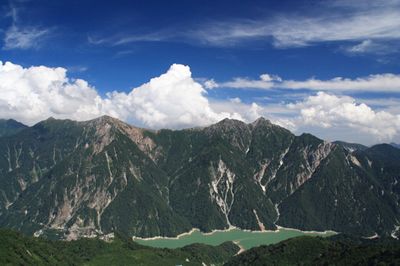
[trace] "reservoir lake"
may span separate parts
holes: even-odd
[[[274,244],[287,239],[299,236],[309,235],[310,236],[320,236],[325,237],[334,235],[336,233],[332,231],[321,232],[307,231],[302,231],[295,229],[283,228],[279,228],[279,230],[273,231],[253,231],[243,230],[235,228],[235,229],[216,231],[209,233],[202,233],[197,228],[187,233],[182,234],[177,237],[166,237],[142,238],[134,237],[133,240],[140,244],[153,247],[164,248],[178,248],[195,243],[199,243],[216,246],[228,241],[233,241],[243,249],[248,249],[256,246]]]

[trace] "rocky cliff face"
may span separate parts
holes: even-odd
[[[187,231],[194,227],[207,231],[235,226],[251,230],[275,229],[277,225],[309,230],[333,230],[367,236],[375,234],[390,234],[398,227],[400,218],[399,196],[400,150],[387,145],[357,150],[347,148],[340,144],[329,143],[308,134],[298,136],[261,118],[250,124],[234,120],[224,120],[209,127],[174,131],[170,130],[152,131],[133,127],[109,116],[85,122],[49,119],[13,135],[0,138],[0,226],[18,229],[31,234],[55,235],[71,239],[84,235],[106,234],[116,230],[132,235],[147,237],[160,235],[171,236]]]

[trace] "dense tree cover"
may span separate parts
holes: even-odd
[[[97,239],[81,239],[74,241],[53,241],[41,238],[28,237],[14,231],[2,229],[0,231],[0,265],[151,265],[201,265],[202,263],[220,265],[238,252],[239,248],[235,244],[228,242],[215,247],[199,244],[190,245],[179,249],[160,249],[142,246],[136,243],[120,234],[116,234],[115,239],[111,242],[107,242]]]
[[[27,126],[19,122],[12,119],[4,120],[6,119],[0,119],[0,137],[3,136],[9,136],[15,134],[19,132],[23,129],[27,127]]]
[[[255,266],[268,265],[400,265],[400,241],[391,239],[379,240],[365,240],[352,238],[341,236],[326,238],[304,236],[287,240],[274,245],[264,246],[253,248],[235,257],[224,265],[228,266],[253,265]]]
[[[156,236],[174,236],[195,228],[207,232],[217,229],[225,229],[232,225],[248,230],[277,229],[276,225],[304,230],[329,230],[366,236],[378,235],[383,236],[392,234],[400,219],[400,150],[389,145],[381,144],[369,148],[355,144],[326,142],[310,134],[294,135],[289,131],[262,118],[248,124],[235,120],[226,119],[208,127],[180,130],[161,130],[155,131],[137,128],[110,117],[105,116],[90,121],[80,122],[65,120],[48,119],[10,136],[0,138],[0,226],[15,229],[31,235],[43,231],[46,236],[66,237],[70,238],[119,231],[129,236],[151,237]]]

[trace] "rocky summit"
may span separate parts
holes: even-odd
[[[208,127],[179,130],[149,130],[135,127],[107,116],[84,122],[50,119],[0,137],[0,226],[19,230],[28,234],[70,239],[86,236],[103,235],[117,231],[130,236],[150,237],[155,236],[175,236],[194,228],[204,231],[234,227],[252,230],[275,230],[278,226],[317,231],[331,230],[368,237],[376,235],[391,235],[397,237],[400,223],[400,149],[384,144],[368,147],[326,142],[310,134],[294,135],[289,131],[262,118],[248,124],[235,120],[226,119]]]

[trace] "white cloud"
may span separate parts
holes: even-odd
[[[211,101],[211,105],[214,110],[240,114],[243,121],[252,121],[261,116],[268,118],[274,123],[293,131],[298,134],[305,132],[311,133],[321,138],[329,140],[341,140],[369,145],[384,141],[388,142],[393,141],[398,142],[400,139],[400,109],[392,106],[399,106],[399,100],[391,99],[389,108],[386,106],[382,109],[373,108],[365,103],[359,102],[353,98],[348,96],[339,96],[323,92],[317,92],[315,95],[307,96],[297,102],[289,104],[281,103],[276,103],[264,105],[254,104],[248,104],[230,99],[230,101]],[[388,104],[383,100],[370,100],[370,104]]]
[[[294,104],[289,104],[288,108],[299,111],[299,116],[293,120],[300,128],[308,125],[321,128],[325,128],[325,134],[331,129],[342,131],[346,131],[355,138],[363,139],[363,133],[369,135],[370,140],[381,141],[388,141],[399,136],[400,130],[400,115],[396,115],[385,111],[375,111],[364,103],[357,104],[354,98],[346,96],[337,96],[323,92],[318,92],[316,95],[307,97],[305,100]]]
[[[236,77],[232,79],[234,80],[219,83],[217,82],[213,79],[208,80],[204,82],[204,86],[208,89],[221,88],[235,88],[239,89],[243,88],[262,89],[269,89],[275,86],[275,82],[281,82],[282,80],[279,76],[268,74],[261,74],[259,80],[253,80],[248,78],[242,77]]]
[[[216,83],[213,79],[209,79],[211,80],[206,80],[204,83],[205,88],[210,89],[216,88],[220,86],[220,85]]]
[[[205,91],[202,85],[193,80],[189,66],[174,64],[166,73],[137,88],[132,90],[129,94],[121,93],[112,93],[108,99],[113,107],[120,106],[118,113],[129,120],[135,120],[153,128],[168,127],[183,127],[197,125],[206,125],[220,120],[226,117],[232,117],[236,115],[224,112],[215,112],[210,106],[208,100],[205,96]],[[132,113],[134,117],[129,117]]]
[[[384,40],[396,40],[400,39],[400,1],[389,1],[376,3],[376,1],[361,1],[356,4],[349,4],[343,1],[333,1],[323,3],[311,10],[303,10],[306,15],[286,14],[262,19],[225,21],[212,23],[205,25],[196,31],[192,31],[192,38],[196,38],[206,44],[220,46],[228,46],[251,40],[261,40],[268,41],[271,37],[276,47],[298,47],[305,46],[320,42],[345,41]]]
[[[388,92],[400,92],[400,75],[398,74],[384,73],[386,74],[381,74],[371,75],[364,77],[357,78],[353,79],[338,77],[328,80],[319,80],[314,78],[303,81],[286,81],[281,84],[281,87],[285,88],[298,89],[325,90],[340,91],[365,91]]]
[[[250,122],[262,115],[273,122],[299,133],[306,131],[328,139],[340,139],[371,144],[380,141],[399,140],[400,120],[398,100],[392,99],[389,103],[385,101],[369,100],[369,105],[356,102],[353,98],[346,96],[337,96],[323,92],[308,96],[304,100],[293,104],[277,103],[263,105],[256,103],[247,103],[239,98],[229,98],[225,100],[209,100],[205,88],[193,79],[189,67],[177,64],[171,66],[167,72],[128,92],[109,92],[106,97],[101,97],[97,91],[84,80],[68,78],[66,69],[37,66],[27,68],[8,62],[0,64],[0,118],[13,118],[27,124],[31,125],[50,116],[63,119],[86,120],[105,114],[113,116],[138,126],[154,128],[178,128],[209,125],[227,117]],[[374,109],[370,105],[382,106]]]
[[[131,33],[118,33],[114,35],[105,37],[92,36],[88,36],[87,40],[89,44],[96,45],[105,45],[116,46],[123,45],[131,43],[140,42],[158,42],[170,40],[177,37],[181,36],[178,30],[160,30],[158,31],[154,31],[150,33],[135,33],[137,34]]]
[[[372,41],[370,40],[365,40],[360,43],[356,45],[352,46],[347,49],[348,52],[353,53],[364,53],[371,50],[372,49],[374,49],[374,46]]]
[[[305,80],[283,80],[277,76],[271,76],[275,78],[270,78],[270,75],[266,74],[261,75],[260,79],[255,80],[246,78],[237,77],[230,81],[218,83],[214,80],[207,81],[213,86],[205,84],[206,88],[219,88],[256,89],[271,89],[275,88],[282,89],[300,89],[338,91],[359,91],[382,92],[400,92],[400,74],[384,73],[386,74],[377,74],[353,79],[347,78],[337,77],[327,80],[321,80],[313,78]],[[268,75],[268,79],[263,75]]]
[[[35,26],[26,26],[21,23],[21,19],[19,17],[17,7],[11,6],[8,16],[12,18],[12,23],[10,27],[4,32],[3,47],[4,50],[19,49],[25,49],[38,48],[42,44],[44,40],[50,33],[52,29]]]
[[[283,80],[278,76],[276,75],[273,75],[265,73],[266,74],[261,74],[260,76],[260,80],[267,82],[277,81],[280,82]]]
[[[363,98],[358,97],[357,100],[366,104],[372,107],[376,110],[383,110],[387,112],[398,114],[400,114],[400,98],[383,96],[385,97],[381,97],[377,98],[376,97],[372,98],[371,97]]]
[[[244,103],[241,99],[236,97],[237,98],[228,98],[228,101],[220,100],[214,100],[210,101],[210,104],[213,109],[218,112],[227,112],[233,114],[232,118],[240,120],[247,122],[252,122],[260,117],[264,117],[270,120],[274,123],[291,130],[295,130],[297,127],[292,118],[298,113],[298,111],[289,109],[285,104],[278,103],[265,105],[258,104],[254,102],[250,103]]]
[[[230,98],[227,100],[211,100],[210,103],[211,108],[217,112],[224,112],[232,114],[231,118],[242,121],[247,122],[252,122],[264,114],[265,109],[256,103],[246,103],[242,102],[240,98]]]
[[[85,119],[100,115],[99,105],[101,104],[101,100],[94,88],[88,85],[86,81],[80,79],[74,80],[67,79],[65,68],[50,68],[42,66],[26,68],[9,62],[3,64],[0,60],[0,113],[3,118],[12,118],[28,124],[32,124],[48,117],[52,116],[60,118]]]
[[[100,97],[96,90],[85,81],[80,79],[73,80],[68,78],[66,68],[51,68],[43,66],[25,68],[9,62],[0,63],[0,117],[5,118],[13,118],[30,125],[52,116],[58,118],[68,118],[76,120],[85,120],[106,114],[125,120],[137,125],[141,125],[153,128],[159,128],[163,127],[176,128],[211,124],[227,117],[242,119],[240,114],[223,111],[217,112],[211,106],[206,96],[206,92],[202,85],[193,80],[188,66],[173,64],[165,74],[153,79],[128,93],[120,92],[109,92],[105,98]],[[245,112],[254,112],[255,107],[249,106]]]
[[[296,6],[296,10],[289,10],[284,13],[268,13],[264,16],[244,19],[237,18],[211,21],[201,21],[197,24],[177,25],[151,31],[136,30],[136,32],[128,31],[118,32],[105,37],[95,37],[91,36],[87,39],[90,44],[115,46],[138,42],[182,42],[197,45],[228,47],[239,45],[252,46],[248,44],[253,41],[271,43],[278,48],[302,47],[325,42],[346,42],[340,44],[341,49],[351,54],[374,53],[381,55],[399,52],[398,43],[400,39],[400,0],[386,1],[369,0],[365,1],[347,1],[335,0],[333,1],[324,1],[313,4]]]
[[[28,27],[22,28],[15,25],[12,25],[5,33],[3,49],[7,50],[16,49],[26,49],[35,48],[39,47],[42,42],[44,37],[48,35],[50,31],[47,29],[43,29],[35,27]]]
[[[238,77],[236,78],[235,78],[231,81],[223,82],[225,83],[218,84],[218,87],[238,88],[247,88],[264,89],[271,88],[274,84],[270,81],[262,80],[251,80],[247,78],[244,78]]]
[[[355,45],[347,46],[342,47],[342,50],[351,55],[368,54],[372,54],[379,55],[383,56],[391,54],[399,51],[399,46],[398,48],[397,42],[379,41],[365,40]]]
[[[229,98],[229,101],[232,103],[238,103],[236,104],[242,103],[241,99],[238,97],[234,97],[236,98]]]

